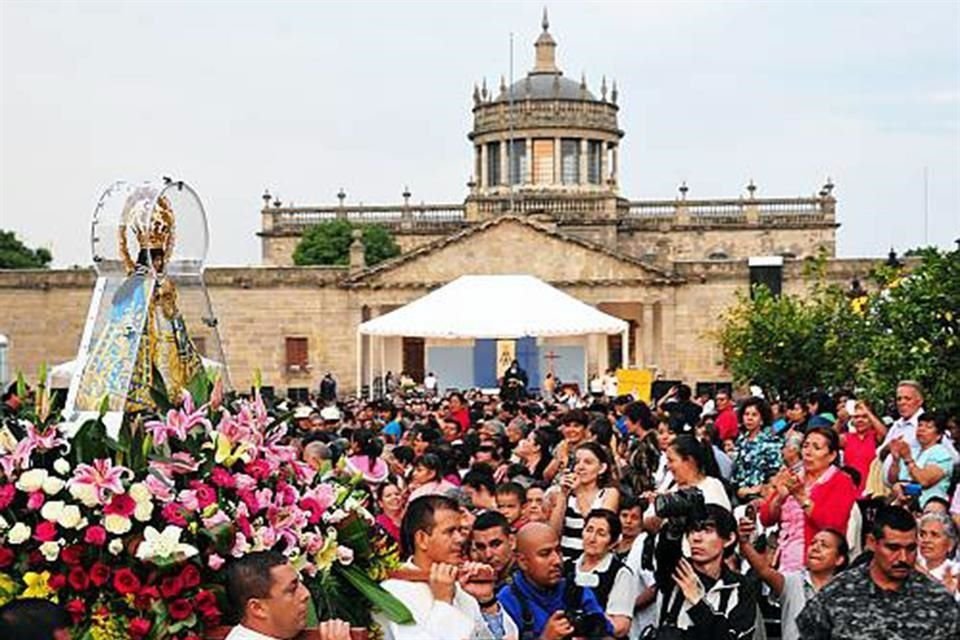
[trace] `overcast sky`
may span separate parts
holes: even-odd
[[[193,185],[203,199],[212,228],[211,264],[258,264],[259,209],[264,188],[295,204],[333,204],[342,185],[350,202],[394,203],[408,184],[416,202],[462,202],[471,170],[470,130],[473,83],[486,77],[492,89],[508,71],[510,32],[515,34],[515,76],[531,69],[543,3],[437,2],[418,3],[192,2],[61,3],[0,1],[0,164],[0,228],[13,229],[30,244],[51,247],[56,265],[89,264],[89,219],[100,192],[111,182],[175,176]],[[584,71],[595,93],[603,74],[619,83],[623,139],[620,156],[621,192],[630,199],[673,198],[682,179],[690,185],[690,197],[737,197],[752,177],[761,196],[810,195],[830,176],[837,185],[840,256],[879,255],[924,244],[924,167],[928,176],[929,240],[947,247],[960,232],[960,2],[733,2],[552,3],[548,6],[561,69],[576,80]]]

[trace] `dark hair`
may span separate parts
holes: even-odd
[[[436,475],[436,480],[441,480],[443,473],[443,464],[439,456],[434,453],[426,453],[413,460],[413,467],[422,466],[429,470],[433,471]]]
[[[636,508],[644,509],[644,505],[642,504],[640,499],[633,495],[628,493],[622,493],[619,502],[618,513]]]
[[[526,490],[519,484],[515,482],[506,482],[497,486],[495,492],[497,496],[504,495],[513,495],[517,497],[520,504],[523,505],[526,501]]]
[[[815,390],[808,393],[806,400],[807,404],[817,404],[817,414],[831,413],[835,413],[835,405],[832,398],[825,392],[819,390]]]
[[[696,465],[699,472],[707,476],[720,478],[719,467],[713,454],[712,445],[705,445],[692,435],[688,434],[680,434],[669,444],[668,449],[673,449],[680,458],[693,461]]]
[[[422,442],[433,443],[442,439],[442,433],[438,428],[431,426],[425,426],[420,427],[417,431],[417,434]]]
[[[607,447],[612,446],[613,432],[614,428],[606,417],[599,417],[591,420],[589,427],[589,432],[593,435],[594,440]]]
[[[704,523],[712,523],[721,538],[727,538],[735,533],[737,525],[732,514],[725,507],[711,503],[705,505],[702,518],[692,519],[687,523],[687,532],[695,530],[703,526]]]
[[[738,409],[738,421],[743,425],[743,417],[747,408],[752,407],[756,408],[760,414],[762,423],[761,428],[770,425],[772,421],[772,413],[768,404],[763,398],[752,396],[742,401]]]
[[[878,508],[870,532],[878,541],[884,537],[884,528],[888,528],[902,532],[907,532],[915,530],[917,526],[916,520],[910,512],[902,507],[889,505],[885,505]]]
[[[370,429],[362,428],[353,432],[351,436],[354,443],[359,446],[360,454],[368,457],[368,470],[372,471],[377,459],[381,454],[383,450],[383,443]]]
[[[918,422],[928,422],[933,424],[938,434],[942,436],[947,430],[948,415],[945,412],[937,410],[938,411],[926,411],[918,417]]]
[[[642,401],[635,401],[626,405],[623,414],[631,423],[638,423],[646,430],[656,429],[656,421],[654,416],[648,405]]]
[[[602,488],[612,486],[614,479],[614,473],[612,457],[606,447],[596,442],[588,441],[577,446],[576,451],[587,450],[597,457],[601,464],[605,464],[607,468],[604,472],[600,474],[597,480],[598,486]]]
[[[273,580],[270,572],[273,567],[286,565],[289,561],[287,557],[277,551],[259,551],[247,554],[229,564],[226,571],[226,593],[235,621],[242,622],[247,602],[253,598],[265,598],[269,596]]]
[[[425,495],[417,498],[408,503],[401,524],[401,547],[406,557],[413,556],[415,534],[420,531],[431,533],[436,522],[435,515],[438,511],[447,510],[459,513],[459,506],[456,500],[442,495]]]
[[[499,448],[493,445],[485,444],[486,445],[481,445],[476,449],[476,453],[489,453],[494,461],[502,461],[502,456]]]
[[[689,385],[684,383],[677,386],[677,397],[680,402],[687,402],[691,400],[692,395],[692,391]]]
[[[835,537],[838,541],[838,552],[842,559],[842,563],[836,568],[837,573],[844,570],[848,567],[850,560],[850,551],[846,536],[834,529],[830,528],[826,528],[821,531],[826,531]]]
[[[803,442],[807,441],[811,435],[819,435],[825,438],[828,444],[828,450],[833,453],[837,453],[837,456],[834,460],[834,464],[838,464],[840,459],[839,450],[840,452],[840,439],[838,434],[834,429],[827,427],[815,427],[808,430],[804,435]]]
[[[584,520],[584,528],[591,519],[604,519],[607,523],[610,531],[611,539],[611,545],[618,541],[622,532],[622,525],[617,514],[608,509],[602,508],[598,508],[590,511]]]
[[[395,460],[403,464],[411,464],[415,458],[414,450],[410,446],[404,445],[394,447],[391,451],[391,454]]]
[[[400,485],[398,477],[392,474],[389,474],[384,481],[375,486],[375,496],[378,501],[383,499],[383,493],[388,486],[392,486],[399,489]]]
[[[495,527],[499,527],[505,536],[511,533],[511,524],[502,513],[492,510],[486,510],[478,515],[472,527],[472,531],[485,531]]]
[[[72,620],[68,613],[60,606],[48,600],[39,598],[14,599],[0,607],[0,638],[23,640],[52,640],[55,632],[72,626]]]
[[[588,415],[583,410],[577,409],[572,409],[562,415],[559,420],[559,425],[576,424],[584,428],[588,428],[589,420]]]
[[[461,486],[468,487],[478,490],[484,487],[491,494],[496,493],[496,483],[492,474],[481,470],[477,468],[473,468],[465,474],[461,482]]]

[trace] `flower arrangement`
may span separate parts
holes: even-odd
[[[0,603],[19,596],[57,599],[74,618],[74,638],[104,640],[115,638],[197,640],[208,630],[224,622],[225,600],[221,568],[232,558],[257,550],[280,549],[301,570],[316,605],[313,620],[339,616],[355,626],[371,626],[371,607],[398,621],[409,621],[410,611],[377,584],[398,564],[397,550],[374,532],[372,517],[365,507],[370,496],[355,479],[336,477],[332,471],[320,473],[298,460],[296,449],[285,442],[286,417],[270,415],[258,393],[248,400],[226,401],[220,385],[198,376],[174,406],[162,386],[152,392],[160,415],[126,415],[117,440],[109,438],[101,419],[86,421],[71,438],[50,407],[50,397],[43,387],[0,426]],[[27,396],[21,377],[19,398]]]

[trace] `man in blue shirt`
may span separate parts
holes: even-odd
[[[499,602],[520,629],[520,640],[556,640],[583,635],[612,635],[613,630],[591,589],[568,585],[563,576],[563,562],[557,534],[550,526],[542,523],[529,523],[522,528],[517,537],[517,560],[520,571],[516,573],[513,583],[502,588],[498,594]],[[577,611],[577,620],[571,620],[567,613]]]

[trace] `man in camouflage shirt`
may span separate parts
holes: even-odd
[[[940,584],[915,570],[917,551],[917,524],[908,511],[899,507],[884,507],[879,512],[866,542],[874,557],[869,562],[840,574],[810,600],[797,619],[801,638],[808,640],[954,640],[960,637],[960,606]]]

